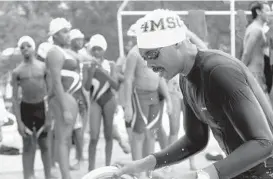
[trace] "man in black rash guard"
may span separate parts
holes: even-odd
[[[223,52],[216,50],[199,50],[185,38],[186,27],[175,12],[164,10],[156,10],[144,16],[145,20],[140,26],[137,41],[140,52],[146,61],[148,66],[159,73],[167,79],[170,79],[180,72],[180,85],[185,101],[184,123],[185,135],[173,144],[162,151],[155,153],[144,158],[127,164],[118,171],[113,177],[117,177],[125,174],[141,172],[147,170],[152,170],[182,161],[204,149],[208,143],[209,135],[208,129],[210,127],[216,139],[221,147],[228,156],[224,159],[212,164],[205,168],[194,173],[196,178],[209,179],[226,179],[230,178],[243,179],[268,179],[273,178],[272,168],[267,168],[265,160],[272,155],[273,146],[272,125],[273,114],[268,100],[252,74],[244,64],[240,61]],[[163,41],[161,37],[165,37]]]

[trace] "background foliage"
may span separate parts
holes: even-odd
[[[86,36],[87,40],[96,33],[102,34],[106,37],[109,46],[106,57],[111,60],[116,60],[118,57],[118,49],[117,22],[116,17],[117,11],[122,1],[49,1],[21,1],[14,2],[12,1],[0,1],[0,51],[8,47],[14,47],[18,39],[19,38],[24,35],[31,35],[35,40],[37,45],[47,39],[48,24],[53,17],[65,17],[70,20],[74,27],[82,30]],[[139,2],[134,1],[129,2],[125,10],[151,10],[159,8],[167,8],[173,10],[187,10],[192,9],[215,10],[229,10],[229,4],[222,1],[185,1],[181,2],[167,1],[151,1]],[[229,37],[229,16],[207,16],[208,35],[208,41],[211,48],[218,48],[221,44],[229,47],[230,42]],[[123,18],[123,29],[125,33],[130,25],[136,21],[139,17],[135,16],[127,16]],[[236,2],[236,8],[247,10],[249,2],[247,0],[242,2]]]

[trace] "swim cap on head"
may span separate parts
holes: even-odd
[[[93,36],[90,38],[90,40],[88,44],[88,49],[91,49],[96,46],[101,47],[105,52],[107,48],[107,43],[105,38],[101,34],[97,34]]]
[[[77,39],[78,38],[82,38],[80,39],[84,38],[84,34],[79,30],[77,29],[73,29],[72,31],[71,29],[69,36],[70,36],[70,40]]]
[[[71,26],[70,21],[69,23],[66,19],[62,18],[57,18],[53,19],[50,23],[49,28],[49,35],[53,35],[60,31],[61,30],[65,28],[70,29],[71,29]]]
[[[127,32],[127,36],[129,36],[136,37],[137,35],[138,30],[141,26],[143,24],[140,24],[144,22],[144,18],[143,17],[139,19],[133,24],[132,24]]]
[[[26,42],[30,44],[30,45],[33,49],[34,51],[36,47],[34,40],[29,36],[22,36],[19,40],[17,44],[19,48],[20,48],[22,44]]]
[[[37,51],[37,54],[41,57],[45,59],[46,58],[49,51],[52,47],[52,44],[48,42],[44,42],[40,44]]]
[[[146,15],[138,30],[137,35],[137,43],[139,48],[149,49],[154,48],[166,47],[167,46],[173,45],[180,42],[185,40],[186,38],[186,34],[187,28],[184,23],[177,14],[173,11],[168,10],[158,9]]]

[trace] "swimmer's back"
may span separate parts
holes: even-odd
[[[134,84],[135,88],[142,90],[149,91],[154,91],[158,89],[160,78],[159,74],[154,72],[152,69],[148,68],[148,67],[146,63],[140,55],[140,54],[138,49],[137,46],[133,47],[128,56],[130,56],[136,58],[137,62],[136,61],[135,75]],[[135,55],[130,55],[130,53],[132,53]]]

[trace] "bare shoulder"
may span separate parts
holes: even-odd
[[[35,59],[36,65],[38,65],[40,67],[45,67],[45,65],[46,67],[45,62],[43,62],[37,59]]]
[[[21,63],[12,71],[12,75],[17,75],[21,72],[19,71],[23,71],[21,70],[25,67],[24,66],[23,62]]]
[[[58,47],[54,46],[49,50],[49,51],[47,55],[46,65],[47,64],[48,64],[52,66],[53,67],[55,65],[62,64],[64,60],[64,55]]]
[[[252,37],[261,37],[263,34],[263,29],[255,25],[251,25],[253,24],[249,25],[249,26],[246,30],[246,35]]]
[[[38,68],[44,70],[42,71],[46,71],[46,66],[45,62],[40,61],[36,59],[35,62],[35,63]]]
[[[58,47],[54,46],[49,50],[47,57],[48,59],[55,58],[61,56],[63,56],[63,54]]]

